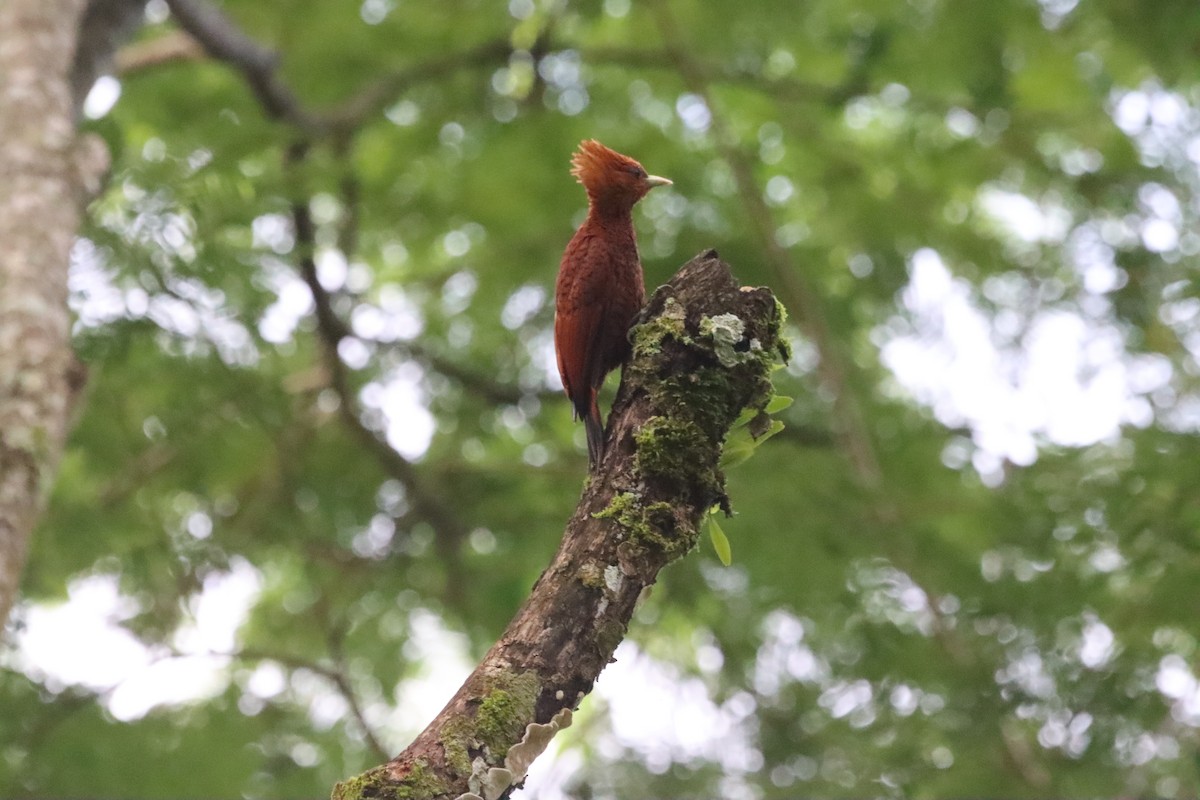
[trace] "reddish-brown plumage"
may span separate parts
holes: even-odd
[[[587,435],[590,467],[598,464],[603,452],[603,429],[596,397],[607,373],[622,363],[629,353],[628,328],[645,301],[644,281],[632,221],[632,207],[654,186],[670,184],[668,179],[648,175],[638,162],[608,148],[593,139],[582,142],[572,158],[572,173],[587,191],[589,206],[586,220],[568,244],[560,265],[556,287],[555,342],[560,376],[576,416],[584,420]]]

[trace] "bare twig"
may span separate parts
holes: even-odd
[[[405,353],[412,359],[426,365],[432,370],[458,383],[472,395],[495,405],[514,405],[531,396],[545,402],[567,401],[562,392],[550,390],[527,391],[515,384],[497,380],[486,374],[482,373],[417,342],[407,342],[394,345],[399,350]]]
[[[437,529],[439,545],[453,548],[467,536],[469,531],[439,491],[423,478],[412,463],[388,444],[384,438],[365,424],[345,366],[338,353],[338,347],[352,332],[335,311],[330,295],[320,283],[313,253],[316,231],[307,204],[300,199],[291,204],[299,271],[313,297],[318,334],[321,338],[324,365],[328,373],[331,386],[339,397],[339,413],[343,421],[387,472],[405,485],[415,513]],[[298,145],[290,155],[293,160],[302,157],[304,148]]]
[[[1003,754],[1009,767],[1032,789],[1044,792],[1051,784],[1053,778],[1016,725],[1002,722],[1000,728],[1000,739],[1004,746]]]
[[[203,0],[167,0],[168,6],[181,27],[197,40],[208,54],[231,65],[242,74],[267,115],[291,123],[309,138],[351,135],[369,118],[388,106],[397,95],[417,84],[437,79],[464,69],[502,63],[513,49],[507,39],[498,39],[418,65],[394,70],[366,86],[328,114],[321,114],[306,108],[297,95],[279,76],[279,54],[246,34],[219,8]]]
[[[503,36],[423,63],[396,68],[375,79],[330,110],[323,113],[306,108],[295,93],[279,76],[277,53],[244,33],[225,13],[205,0],[166,0],[179,23],[212,57],[226,62],[241,72],[268,115],[292,123],[309,138],[352,136],[364,122],[379,113],[408,89],[467,70],[503,64],[515,50],[511,41]],[[766,78],[756,73],[691,60],[692,68],[707,83],[719,82],[744,86],[782,99],[837,105],[857,93],[870,91],[851,76],[849,82],[837,85],[818,84],[789,77]],[[588,62],[637,69],[673,69],[678,67],[676,48],[648,49],[606,46],[577,48],[572,42],[554,41],[548,27],[529,50],[535,61],[550,53],[574,48]],[[160,41],[133,46],[117,63],[124,70],[195,57],[195,51],[165,37]],[[923,104],[939,109],[950,104],[919,98]],[[960,104],[970,106],[970,98],[963,98]],[[113,3],[129,0],[106,0]]]
[[[367,720],[358,696],[350,682],[344,650],[344,638],[347,628],[343,626],[327,626],[327,638],[330,651],[336,665],[330,678],[347,702],[350,709],[374,754],[381,758],[387,758],[387,751],[378,738]]]
[[[196,38],[183,31],[171,31],[152,39],[132,43],[117,52],[115,60],[115,72],[120,75],[127,75],[143,70],[171,63],[199,60],[205,56],[205,51]]]
[[[202,0],[167,0],[167,4],[180,26],[196,39],[212,57],[227,62],[241,72],[268,116],[288,121],[307,133],[314,134],[322,132],[325,126],[321,120],[304,108],[296,95],[278,75],[278,55],[248,36],[218,8]]]
[[[352,158],[350,158],[350,141],[341,138],[335,145],[335,155],[340,165],[341,173],[338,182],[342,211],[339,221],[337,235],[337,247],[348,259],[353,257],[358,248],[361,204],[362,200],[361,183],[355,170]]]
[[[330,113],[328,119],[330,130],[342,133],[352,132],[366,120],[389,106],[400,95],[417,85],[446,77],[466,69],[502,64],[512,52],[512,46],[507,40],[499,39],[447,55],[418,65],[399,68],[384,75],[357,92]]]
[[[843,103],[847,96],[847,90],[845,86],[820,84],[787,77],[766,78],[760,72],[703,62],[693,57],[692,62],[696,70],[703,75],[706,82],[736,85],[760,91],[772,97],[810,103],[833,104]],[[579,47],[579,54],[584,62],[640,70],[650,69],[676,71],[678,67],[676,56],[670,48],[636,48],[612,46]],[[555,43],[555,49],[567,49],[571,46],[566,43]]]
[[[340,653],[334,653],[336,666],[329,666],[294,655],[251,649],[244,649],[226,656],[245,661],[273,661],[290,669],[304,669],[316,674],[330,682],[347,703],[349,709],[372,752],[378,757],[387,759],[387,751],[367,720],[359,698],[352,686]]]
[[[21,745],[28,758],[39,761],[38,750],[52,745],[47,741],[59,726],[67,722],[77,714],[91,708],[96,702],[104,699],[114,691],[116,686],[98,690],[91,690],[74,686],[54,695],[54,702],[44,704],[44,713],[24,715],[24,719],[17,720]],[[12,681],[26,682],[29,678],[23,672],[6,668],[0,674],[13,685]],[[11,778],[5,778],[6,789],[11,785]]]

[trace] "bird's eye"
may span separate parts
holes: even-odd
[[[631,166],[626,169],[630,174],[637,178],[644,178],[648,176],[644,169],[638,166]]]

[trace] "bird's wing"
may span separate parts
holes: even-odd
[[[566,393],[573,403],[577,417],[585,416],[589,407],[593,376],[599,355],[596,351],[600,334],[603,311],[601,303],[584,301],[573,302],[570,307],[556,309],[555,320],[555,343],[559,371]]]
[[[563,257],[556,286],[555,345],[560,375],[567,395],[572,401],[577,417],[585,417],[588,413],[595,370],[599,359],[606,297],[606,282],[608,270],[604,268],[605,250],[602,240],[586,221],[569,243]]]

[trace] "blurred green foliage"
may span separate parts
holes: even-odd
[[[650,288],[703,248],[716,247],[745,284],[772,286],[793,314],[796,359],[776,376],[788,428],[730,474],[732,567],[720,567],[708,543],[664,578],[635,620],[629,639],[682,682],[697,681],[727,724],[716,747],[650,746],[610,730],[607,705],[594,697],[560,743],[575,760],[557,788],[575,797],[1013,796],[1194,795],[1200,790],[1196,670],[1200,533],[1196,268],[1200,135],[1200,6],[1175,0],[701,2],[697,0],[449,2],[229,0],[222,8],[250,34],[280,52],[280,75],[313,114],[331,113],[375,86],[383,92],[351,131],[312,138],[303,160],[286,157],[305,131],[265,115],[240,75],[226,64],[190,58],[126,71],[118,104],[96,125],[119,153],[109,192],[94,206],[75,261],[76,346],[91,368],[90,388],[24,581],[26,603],[58,603],[81,577],[110,574],[137,609],[121,624],[166,659],[176,652],[206,579],[251,564],[262,582],[217,695],[120,721],[107,710],[110,693],[63,686],[10,658],[0,683],[0,794],[12,796],[287,797],[323,795],[336,780],[378,762],[352,700],[389,756],[423,725],[398,698],[423,673],[414,620],[436,618],[478,657],[502,630],[553,551],[585,475],[582,433],[556,389],[550,334],[556,263],[585,205],[566,168],[576,142],[595,136],[676,182],[639,205],[636,220]],[[1016,382],[1039,321],[1063,313],[1117,339],[1126,412],[1100,441],[1067,441],[1045,425],[1018,432],[1037,447],[1015,463],[937,388],[962,377],[927,373],[928,397],[892,373],[880,352],[899,336],[940,342],[907,294],[916,252],[936,252],[1003,358],[992,366]],[[316,224],[316,260],[335,310],[357,336],[340,343],[349,395],[339,399],[301,275],[292,204],[306,204]],[[429,447],[410,464],[417,488],[341,415],[348,396],[363,425],[411,442],[431,423]],[[1058,222],[1026,236],[988,210],[999,192]],[[385,401],[390,383],[411,387],[430,416]],[[169,36],[174,26],[155,2],[139,40]],[[253,688],[264,663],[284,676],[277,692]],[[648,719],[669,713],[651,697],[637,700]],[[314,711],[332,696],[340,714]]]

